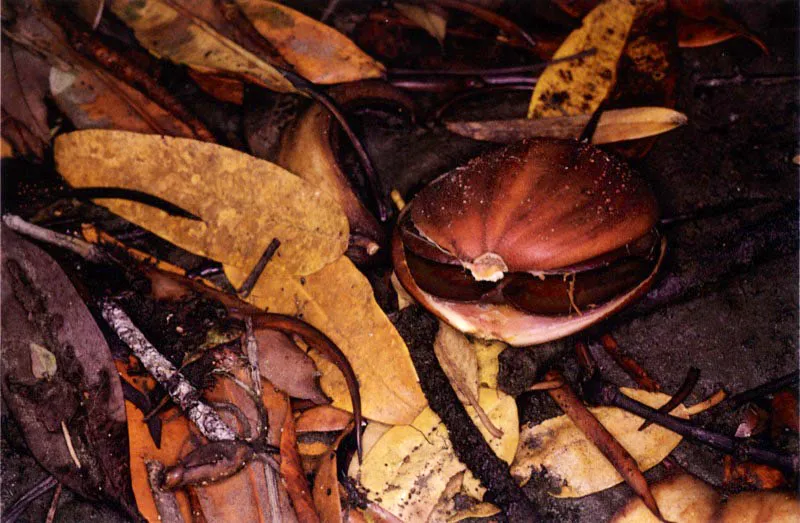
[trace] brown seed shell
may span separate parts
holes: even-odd
[[[547,271],[582,262],[626,245],[647,233],[657,222],[658,208],[655,197],[645,182],[634,174],[628,166],[594,146],[569,140],[529,139],[502,148],[477,158],[439,178],[422,190],[410,204],[410,213],[414,224],[423,235],[468,266],[490,253],[499,256],[509,272],[528,272]]]

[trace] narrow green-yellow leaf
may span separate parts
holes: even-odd
[[[346,217],[331,196],[274,164],[219,145],[187,139],[119,131],[87,130],[59,136],[55,144],[55,158],[58,170],[70,184],[76,187],[117,187],[143,191],[165,199],[202,218],[202,222],[171,216],[163,211],[140,203],[115,199],[104,199],[97,202],[128,220],[193,253],[213,259],[250,272],[274,237],[282,243],[269,265],[278,266],[288,274],[302,275],[314,272],[340,258],[347,246],[349,231]]]
[[[273,66],[219,33],[207,23],[186,10],[177,8],[170,0],[110,0],[109,7],[121,20],[133,30],[140,43],[155,55],[203,72],[216,73],[222,72],[231,73],[275,91],[282,92],[295,92],[294,87]]]
[[[323,84],[333,84],[381,77],[384,72],[384,67],[361,50],[348,38],[334,29],[280,3],[267,0],[237,0],[237,3],[259,33],[265,38],[278,50],[285,60],[293,65],[296,72],[313,82]]]
[[[556,497],[580,497],[609,488],[623,481],[614,467],[571,421],[566,415],[547,420],[537,425],[527,425],[520,431],[520,444],[511,469],[512,475],[522,484],[526,483],[534,472],[546,471],[561,488]],[[659,426],[652,425],[643,431],[638,430],[643,420],[637,416],[612,406],[588,409],[636,460],[641,470],[646,471],[662,461],[681,441],[681,436]],[[653,408],[658,408],[669,400],[668,395],[632,389],[622,389],[623,393]],[[672,415],[687,419],[685,408],[681,405],[672,411]]]
[[[536,118],[588,114],[594,112],[614,86],[618,61],[623,50],[636,13],[636,8],[632,0],[605,0],[584,17],[582,26],[571,33],[554,54],[553,59],[563,58],[594,49],[594,54],[576,59],[549,65],[538,80],[529,107],[528,118]]]

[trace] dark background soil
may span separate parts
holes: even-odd
[[[732,4],[750,28],[763,37],[772,54],[764,57],[754,45],[741,39],[708,48],[682,51],[678,109],[688,114],[689,124],[660,138],[650,153],[635,166],[654,185],[665,217],[692,212],[698,208],[755,199],[776,203],[673,226],[665,232],[671,243],[664,274],[699,273],[708,260],[697,258],[721,237],[737,238],[737,232],[788,202],[798,202],[798,167],[792,160],[798,153],[798,6],[791,0],[770,2],[741,1]],[[683,299],[646,312],[633,311],[579,336],[534,348],[508,350],[501,359],[505,388],[518,391],[534,380],[546,361],[559,360],[571,371],[570,362],[562,355],[569,354],[576,340],[607,332],[669,391],[677,389],[690,365],[701,369],[701,378],[690,400],[699,400],[721,387],[731,392],[744,390],[798,369],[798,261],[795,235],[791,254],[761,256],[757,262],[698,288]],[[405,192],[487,147],[437,130],[421,128],[414,131],[372,130],[368,144],[382,177]],[[0,500],[4,508],[46,476],[42,470],[26,452],[20,436],[3,409],[2,442],[2,487]],[[579,500],[554,500],[529,485],[528,494],[558,515],[555,519],[566,521],[605,521],[632,493],[625,485]],[[722,460],[720,455],[684,441],[672,455],[683,467],[713,484],[721,483]],[[65,490],[55,521],[119,521],[119,517],[107,508],[88,504]],[[475,104],[474,115],[524,114],[528,95],[511,94],[487,107]],[[539,418],[548,405],[528,394],[519,398],[521,421]],[[603,373],[617,384],[630,386],[634,383],[598,351]],[[43,521],[51,498],[49,493],[36,501],[20,521]],[[721,430],[736,430],[733,416],[701,416],[699,420]],[[305,11],[318,16],[322,8],[313,5]],[[657,466],[647,477],[657,478],[663,471]],[[344,17],[336,21],[345,27],[349,20]]]

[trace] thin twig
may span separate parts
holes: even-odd
[[[53,523],[55,518],[58,506],[63,488],[63,484],[59,482],[53,495],[51,502],[45,521],[45,523]]]
[[[661,391],[660,385],[653,379],[647,373],[635,360],[621,351],[615,339],[610,334],[606,334],[601,337],[601,344],[603,348],[626,373],[643,389],[650,392]]]
[[[545,375],[545,379],[554,381],[559,380],[563,382],[563,387],[547,392],[570,419],[587,437],[592,444],[605,456],[627,483],[642,500],[647,507],[659,520],[663,521],[656,502],[642,473],[636,461],[630,454],[598,420],[585,406],[568,384],[564,380],[560,372],[552,370]]]
[[[39,241],[52,245],[67,249],[76,254],[89,261],[97,263],[105,263],[109,261],[109,257],[103,250],[92,244],[78,238],[46,229],[42,227],[32,224],[24,220],[19,216],[7,214],[3,218],[3,223],[11,229],[19,233]]]
[[[699,379],[700,373],[699,368],[691,367],[678,391],[671,397],[669,401],[660,407],[658,411],[662,413],[669,413],[684,401],[684,400],[691,392]],[[646,419],[639,428],[639,431],[645,430],[652,422]]]
[[[770,381],[754,388],[737,394],[728,398],[727,402],[734,406],[737,406],[773,393],[787,387],[796,386],[800,378],[800,374],[796,371],[792,373]]]
[[[175,492],[163,490],[161,487],[163,481],[164,469],[164,465],[160,462],[156,460],[148,460],[145,462],[148,480],[151,491],[159,517],[159,521],[166,523],[184,523],[184,519],[179,507]]]
[[[281,243],[278,238],[273,238],[272,240],[265,250],[257,263],[240,287],[237,292],[242,299],[248,297],[267,265],[278,249]]]
[[[61,427],[62,431],[69,454],[75,465],[77,469],[81,469],[82,465],[78,457],[73,444],[70,433],[64,420],[61,420]]]
[[[172,363],[156,350],[122,309],[110,300],[104,300],[101,304],[102,316],[123,342],[127,344],[146,369],[167,391],[172,398],[197,426],[202,434],[212,441],[234,440],[237,435],[219,416],[213,409],[200,400],[200,394],[176,368]]]
[[[615,385],[596,379],[588,382],[584,385],[583,389],[588,399],[597,404],[617,407],[660,425],[691,440],[706,445],[734,456],[741,460],[750,460],[797,473],[800,465],[800,456],[786,454],[705,429],[689,421],[662,413],[646,405],[632,399],[621,393]]]

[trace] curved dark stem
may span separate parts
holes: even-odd
[[[492,11],[470,3],[460,0],[428,0],[441,7],[452,9],[468,13],[496,27],[512,36],[516,36],[525,42],[532,48],[536,47],[538,44],[534,38],[517,24],[507,18]]]
[[[340,125],[354,148],[367,178],[369,188],[374,200],[380,221],[385,222],[390,218],[391,207],[380,180],[376,172],[372,161],[363,145],[350,126],[338,105],[330,96],[320,91],[309,81],[293,72],[278,69],[291,82],[298,91],[302,92],[321,104],[330,112]]]
[[[66,195],[80,199],[100,199],[104,198],[121,199],[137,202],[162,210],[170,215],[197,221],[202,221],[202,218],[180,207],[175,204],[157,196],[141,191],[133,189],[114,187],[86,187],[82,188],[74,188],[67,190]]]
[[[584,386],[584,392],[590,401],[600,405],[617,407],[653,422],[696,442],[703,444],[745,460],[751,460],[796,473],[800,470],[800,456],[786,454],[722,434],[716,433],[698,426],[689,421],[674,417],[668,414],[662,413],[621,393],[615,385],[597,379],[588,381]]]
[[[691,367],[678,391],[673,395],[669,401],[658,409],[658,412],[663,413],[669,413],[679,405],[686,399],[693,389],[699,379],[700,373],[699,368]],[[652,424],[652,421],[646,420],[637,430],[642,431]]]
[[[794,372],[758,386],[754,388],[737,394],[730,397],[721,404],[725,404],[733,406],[737,406],[773,393],[785,388],[797,385],[800,380],[800,373]]]
[[[2,523],[13,523],[21,516],[33,501],[53,488],[59,483],[54,476],[49,476],[38,483],[16,500],[10,508],[3,513],[2,519]]]
[[[432,76],[478,76],[482,78],[496,76],[505,76],[516,75],[528,73],[538,73],[542,71],[550,65],[594,55],[597,51],[594,47],[565,57],[530,65],[496,68],[462,69],[424,69],[390,68],[386,71],[389,77],[413,76],[425,75]]]
[[[324,357],[336,365],[344,376],[351,398],[353,409],[354,421],[356,425],[356,441],[359,460],[363,457],[362,451],[361,432],[363,419],[361,409],[361,401],[358,380],[347,358],[332,340],[322,332],[305,322],[293,317],[279,314],[262,312],[254,312],[250,314],[254,328],[264,328],[278,330],[285,333],[298,335],[308,344],[319,351]]]

